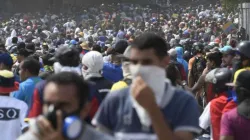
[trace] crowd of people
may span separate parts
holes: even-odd
[[[206,6],[186,7],[176,6],[160,8],[130,4],[123,4],[119,3],[86,8],[59,14],[55,14],[49,11],[33,13],[18,13],[9,18],[1,19],[0,34],[0,140],[61,140],[65,139],[84,140],[206,140],[250,140],[250,97],[250,44],[249,37],[244,28],[238,26],[238,13],[225,13],[219,3],[215,5]]]

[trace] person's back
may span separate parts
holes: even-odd
[[[177,52],[177,61],[183,65],[186,75],[188,75],[188,62],[187,64],[186,60],[183,59],[183,54],[184,52],[182,47],[177,47],[175,48]],[[187,80],[186,78],[185,80]]]
[[[32,105],[32,101],[33,93],[35,89],[36,84],[42,80],[38,77],[32,77],[34,78],[30,78],[25,81],[21,82],[19,86],[19,90],[12,93],[12,96],[16,98],[25,102],[29,107],[29,109]]]
[[[0,118],[0,134],[1,140],[14,140],[22,134],[22,130],[29,126],[27,125],[24,121],[28,108],[27,104],[22,101],[18,100],[17,99],[5,96],[0,96],[0,111],[1,109]]]
[[[225,113],[222,119],[221,124],[221,131],[220,135],[222,136],[227,135],[233,136],[234,138],[234,140],[249,140],[250,138],[250,119],[247,119],[243,117],[237,112],[237,108],[234,109]],[[227,128],[229,127],[230,129]]]
[[[24,122],[25,117],[27,113],[28,108],[27,104],[22,101],[9,97],[10,93],[11,92],[17,90],[18,90],[18,85],[15,81],[15,78],[13,72],[5,70],[1,70],[0,73],[0,139],[3,140],[14,140],[21,135],[22,131],[24,131],[28,125]]]
[[[21,62],[20,67],[20,76],[22,83],[20,83],[19,88],[17,91],[11,93],[11,94],[13,97],[23,101],[28,104],[29,109],[30,109],[33,103],[32,98],[33,100],[33,93],[35,89],[36,84],[42,80],[38,75],[40,70],[40,65],[38,61],[32,58],[26,58],[25,60]]]

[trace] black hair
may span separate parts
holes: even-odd
[[[25,45],[26,46],[24,42],[20,42],[19,44],[18,42],[17,48],[18,50],[23,49],[25,49]]]
[[[22,56],[26,57],[25,58],[29,56],[31,54],[25,49],[21,49],[19,50],[18,51],[18,55]]]
[[[153,33],[145,33],[141,35],[136,38],[135,39],[131,46],[133,48],[140,49],[138,50],[154,49],[156,56],[159,56],[157,57],[162,58],[168,55],[167,51],[169,50],[169,49],[164,39],[157,35]]]
[[[4,52],[8,52],[7,51],[4,44],[2,43],[0,43],[0,50]]]
[[[44,65],[53,66],[54,62],[50,60],[53,56],[53,54],[45,54],[41,57]]]
[[[17,37],[13,37],[12,39],[12,43],[15,44],[17,44],[18,40],[18,38]]]
[[[51,76],[47,79],[46,86],[49,83],[54,83],[60,85],[68,85],[72,84],[76,87],[77,91],[77,99],[79,99],[79,103],[80,107],[83,107],[86,103],[88,99],[89,90],[89,86],[87,82],[84,81],[82,77],[81,77],[75,73],[69,72],[60,72],[62,73],[58,73]]]
[[[215,67],[217,68],[221,66],[222,60],[222,53],[218,52],[211,52],[213,53],[209,53],[207,56],[207,59],[214,62],[215,63]]]
[[[39,61],[39,54],[33,53],[35,54],[30,54],[32,55],[28,56],[28,58],[32,58],[38,61]]]
[[[98,45],[94,45],[92,48],[93,51],[96,51],[102,53],[102,48]]]
[[[177,67],[175,63],[173,62],[169,63],[169,64],[166,69],[166,76],[169,80],[170,79],[171,82],[173,86],[176,86],[177,85],[176,82],[178,78],[179,80],[180,76],[180,72]]]
[[[29,58],[24,59],[22,66],[22,68],[27,70],[33,75],[38,75],[40,70],[40,65],[39,61],[38,61],[32,57],[27,57]]]

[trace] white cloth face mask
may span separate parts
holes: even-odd
[[[144,81],[152,90],[156,100],[157,105],[160,106],[165,92],[165,86],[166,74],[166,70],[163,68],[161,68],[156,66],[148,65],[150,66],[134,65],[131,64],[130,67],[130,71],[132,75],[133,80],[134,79],[138,76],[141,76]],[[149,116],[145,109],[140,105],[138,104],[136,100],[133,97],[131,98],[133,106],[135,109],[137,113],[141,123],[145,126],[149,127],[151,125],[151,121]],[[130,92],[132,92],[131,90]]]

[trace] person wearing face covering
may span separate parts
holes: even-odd
[[[91,51],[82,57],[82,72],[83,78],[87,81],[91,83],[91,87],[95,91],[91,92],[91,99],[90,101],[92,105],[89,114],[89,121],[93,118],[95,114],[101,103],[106,96],[110,90],[112,86],[112,83],[104,78],[101,74],[101,71],[103,67],[103,63],[104,65],[102,54],[96,51]]]
[[[130,84],[131,86],[132,81],[132,77],[131,73],[129,69],[129,63],[130,65],[129,58],[131,50],[131,46],[128,46],[123,55],[120,55],[121,59],[122,57],[122,62],[123,78],[124,76],[123,80],[122,80],[118,82],[117,82],[112,86],[111,91],[118,90],[122,89],[129,86]]]
[[[97,127],[97,129],[113,134],[116,139],[131,140],[131,139],[144,140],[161,140],[174,139],[191,140],[194,138],[193,134],[200,132],[198,120],[199,116],[199,111],[198,106],[194,98],[189,94],[182,90],[177,89],[171,85],[171,82],[166,78],[166,70],[169,60],[167,44],[163,38],[153,33],[145,33],[136,38],[131,46],[130,60],[130,64],[129,68],[132,75],[132,83],[129,87],[111,92],[103,101],[96,115],[92,121],[92,124]]]

